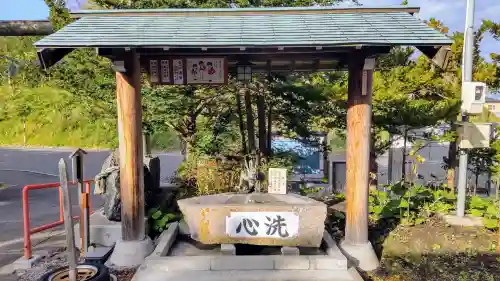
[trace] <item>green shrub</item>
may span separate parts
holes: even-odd
[[[222,193],[234,191],[234,188],[239,184],[240,174],[242,169],[240,163],[236,161],[224,160],[219,158],[203,155],[198,155],[193,153],[189,158],[182,163],[177,172],[175,182],[179,183],[184,188],[183,197],[187,197],[204,195]]]
[[[152,209],[149,213],[149,215],[150,235],[154,237],[155,236],[159,234],[164,230],[167,229],[170,223],[175,221],[179,221],[181,217],[179,215],[172,213],[163,212],[159,209]]]
[[[498,225],[499,214],[498,201],[488,198],[482,198],[478,196],[473,196],[468,200],[468,204],[467,213],[472,216],[479,217],[483,217],[484,227],[491,229],[495,229]]]
[[[383,219],[400,219],[402,224],[411,225],[420,224],[424,222],[431,216],[437,212],[448,211],[454,208],[453,202],[455,199],[454,195],[443,189],[434,189],[419,185],[413,185],[402,181],[392,185],[385,186],[386,191],[376,190],[370,192],[369,201],[369,211],[371,220],[376,221]]]
[[[419,185],[414,185],[404,182],[400,182],[392,185],[385,186],[386,191],[376,190],[370,191],[369,202],[369,209],[370,219],[375,222],[381,219],[399,219],[402,224],[409,225],[421,224],[436,213],[448,213],[454,211],[456,207],[456,196],[449,189],[443,188],[427,187]],[[493,229],[497,228],[499,215],[498,201],[488,198],[482,198],[478,196],[473,196],[468,198],[467,203],[467,213],[473,216],[482,217],[484,221],[484,226],[489,229]]]

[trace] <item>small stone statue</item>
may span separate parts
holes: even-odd
[[[113,221],[121,221],[121,208],[120,185],[119,155],[118,150],[115,150],[106,158],[102,166],[101,172],[95,178],[96,185],[95,188],[94,193],[103,195],[105,202],[103,207],[106,218]],[[154,183],[154,179],[146,165],[144,167],[144,185],[145,211],[149,207],[154,204],[156,194],[160,193],[158,185]]]

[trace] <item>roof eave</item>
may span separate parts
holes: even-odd
[[[92,45],[84,44],[80,45],[76,44],[66,45],[55,45],[39,43],[35,43],[34,46],[39,49],[61,49],[94,48],[159,48],[182,49],[217,49],[256,48],[254,47],[261,48],[302,48],[321,47],[325,48],[329,47],[336,48],[344,48],[348,47],[357,48],[364,48],[384,46],[413,46],[419,49],[424,49],[425,51],[420,50],[425,54],[432,52],[432,49],[438,49],[443,46],[449,46],[454,42],[451,41],[447,42],[432,43],[402,44],[376,44],[363,42],[346,44],[339,44],[335,45],[329,44],[321,44],[289,45],[277,44],[255,45],[213,45],[215,46],[207,45],[195,45],[191,46],[187,45],[169,45],[165,44],[153,45],[114,45],[90,44]]]

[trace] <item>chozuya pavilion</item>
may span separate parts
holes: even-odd
[[[420,9],[411,7],[367,7],[345,8],[319,7],[299,7],[292,8],[166,9],[122,10],[93,10],[72,12],[74,22],[35,43],[43,67],[49,68],[73,50],[79,48],[95,48],[98,54],[111,60],[116,72],[116,92],[118,115],[122,211],[122,240],[115,245],[115,251],[127,256],[115,261],[128,259],[127,264],[141,264],[149,253],[151,241],[145,235],[144,214],[141,111],[141,71],[149,72],[150,83],[179,85],[192,84],[226,84],[229,72],[241,79],[248,79],[248,74],[259,72],[308,72],[342,70],[348,71],[347,156],[347,201],[345,239],[341,244],[343,251],[363,269],[370,270],[376,267],[367,257],[374,254],[368,238],[368,214],[367,209],[369,170],[372,80],[376,57],[388,53],[393,46],[413,46],[438,64],[445,65],[451,40],[414,16]],[[200,67],[211,70],[205,75],[200,75]],[[131,247],[137,251],[120,251]],[[199,61],[206,62],[201,67]]]

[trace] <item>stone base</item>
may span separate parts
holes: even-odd
[[[370,242],[364,244],[360,244],[354,245],[349,243],[343,240],[340,245],[341,250],[347,257],[351,262],[353,262],[356,267],[364,271],[372,271],[378,268],[380,264],[377,256]]]
[[[13,262],[12,267],[13,270],[28,269],[32,268],[32,267],[42,259],[48,256],[50,252],[46,251],[38,251],[33,253],[31,258],[29,259],[22,257],[17,260]]]
[[[481,217],[475,217],[469,216],[459,217],[455,215],[442,215],[442,218],[447,224],[455,226],[474,227],[482,227],[483,225],[483,221]]]
[[[347,259],[338,248],[335,242],[328,233],[324,230],[324,239],[326,247],[326,254],[310,255],[280,255],[279,253],[270,255],[235,255],[234,245],[230,244],[221,245],[220,251],[205,250],[200,250],[180,255],[176,254],[176,249],[182,241],[178,241],[177,246],[171,246],[179,227],[177,223],[172,223],[168,229],[162,233],[154,253],[145,259],[144,263],[138,269],[133,279],[135,281],[166,281],[170,280],[183,281],[190,281],[194,280],[203,281],[290,281],[363,281],[355,267],[349,268]]]
[[[167,254],[174,243],[177,236],[179,232],[179,224],[178,222],[174,222],[169,225],[168,229],[163,231],[159,238],[157,239],[156,246],[151,256],[156,256],[158,257],[167,255]]]
[[[342,271],[314,270],[246,270],[224,271],[169,271],[159,268],[151,268],[147,266],[141,266],[134,277],[133,281],[166,281],[170,280],[183,281],[191,281],[195,280],[204,281],[292,281],[345,281],[362,281],[358,273],[346,270]]]
[[[121,226],[121,222],[117,222],[108,220],[103,214],[102,210],[99,210],[90,216],[90,245],[94,244],[98,246],[108,247],[112,247],[116,242],[122,238]],[[80,223],[76,223],[74,228],[75,238],[75,246],[80,250],[81,246]],[[147,218],[144,218],[146,229],[147,231]]]
[[[337,281],[358,281],[355,272],[350,272],[345,263],[329,256],[291,256],[271,255],[249,256],[230,256],[220,255],[218,256],[176,256],[158,257],[150,256],[139,268],[134,277],[134,281],[165,281],[169,280],[186,281],[198,280],[203,281],[232,281],[236,280],[247,281],[263,281],[267,280],[280,281],[322,280]]]
[[[144,240],[136,241],[128,241],[118,240],[115,245],[113,252],[108,260],[105,265],[112,268],[129,268],[138,266],[142,264],[147,256],[149,256],[153,251],[154,247],[152,241],[147,235]]]

